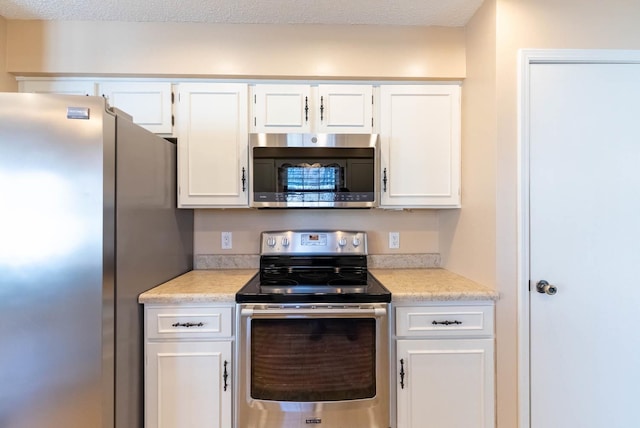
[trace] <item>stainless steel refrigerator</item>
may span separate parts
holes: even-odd
[[[176,209],[176,146],[134,124],[124,115],[110,111],[101,97],[0,93],[0,428],[139,428],[143,422],[143,339],[142,309],[136,300],[140,293],[191,269],[193,257],[193,211]]]

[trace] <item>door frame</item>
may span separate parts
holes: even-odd
[[[518,166],[517,179],[517,285],[518,359],[518,426],[522,428],[530,428],[531,409],[530,403],[530,301],[529,280],[530,276],[529,225],[529,196],[530,172],[529,168],[530,150],[529,132],[530,128],[530,66],[536,64],[640,64],[640,50],[577,50],[555,49],[520,49],[518,57],[518,115],[517,162]]]

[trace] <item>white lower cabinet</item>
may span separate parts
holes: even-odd
[[[396,307],[396,364],[397,428],[491,428],[495,425],[493,304],[478,306],[424,306]]]
[[[145,307],[145,428],[230,428],[232,424],[233,389],[231,384],[233,365],[232,307],[179,305],[181,306],[159,306]]]

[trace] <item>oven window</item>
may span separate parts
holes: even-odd
[[[318,318],[314,319],[252,319],[251,324],[251,398],[265,400],[307,402],[352,400],[356,399],[373,398],[376,394],[376,321],[372,318]]]

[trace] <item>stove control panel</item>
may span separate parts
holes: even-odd
[[[303,255],[307,254],[312,255],[332,254],[355,255],[367,255],[367,237],[366,232],[358,231],[307,231],[273,231],[263,232],[261,238],[261,255]]]

